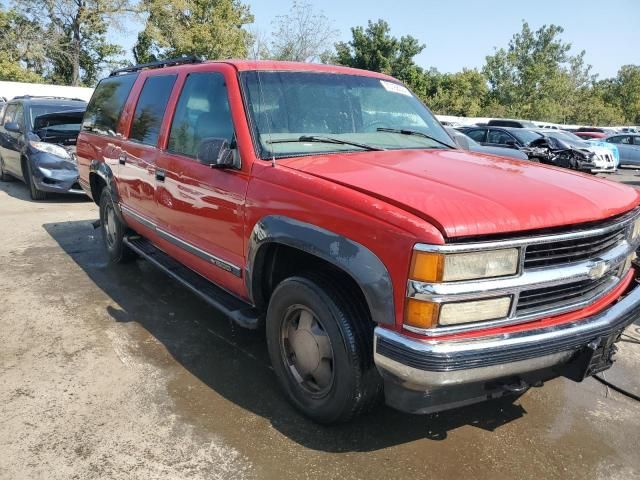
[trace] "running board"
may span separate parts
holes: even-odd
[[[145,238],[135,235],[124,238],[124,243],[132,250],[200,297],[212,306],[226,315],[241,326],[250,329],[257,329],[259,322],[259,316],[255,309],[249,304],[229,293],[190,269],[181,264],[159,249]]]

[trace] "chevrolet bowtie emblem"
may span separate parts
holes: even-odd
[[[589,268],[588,275],[591,279],[596,280],[602,277],[608,269],[608,265],[606,261],[601,260],[593,263]]]

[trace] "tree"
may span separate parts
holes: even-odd
[[[614,82],[614,90],[619,100],[619,104],[623,112],[627,122],[636,125],[640,125],[640,66],[636,65],[626,65],[621,67]]]
[[[254,22],[249,7],[238,0],[143,0],[142,10],[146,12],[147,16],[144,30],[139,34],[137,43],[134,47],[134,55],[138,61],[147,61],[163,57],[176,57],[184,55],[197,55],[212,59],[239,57],[246,57],[250,38],[250,34],[243,26]]]
[[[570,56],[571,44],[563,42],[559,37],[564,29],[555,25],[544,25],[534,33],[527,23],[523,22],[522,31],[513,36],[507,48],[498,49],[493,55],[487,56],[483,72],[487,78],[489,85],[488,104],[502,105],[510,116],[533,119],[549,119],[553,121],[560,121],[569,116],[569,108],[575,104],[573,96],[578,89],[586,85],[591,81],[590,66],[584,66],[584,51],[576,56]]]
[[[366,29],[360,26],[351,28],[352,39],[349,43],[342,42],[336,43],[336,55],[334,59],[338,64],[389,74],[404,82],[415,90],[420,90],[423,73],[422,69],[416,65],[413,59],[425,48],[425,44],[420,44],[417,39],[409,35],[398,39],[390,35],[390,26],[383,20],[379,20],[375,23],[369,21]]]
[[[74,85],[95,83],[100,72],[104,68],[115,63],[117,56],[124,52],[119,46],[107,42],[106,37],[108,26],[117,22],[121,16],[135,10],[129,0],[15,0],[16,7],[28,20],[39,25],[47,40],[45,48],[47,63],[45,67],[47,75],[52,81]]]
[[[331,42],[338,34],[327,17],[321,12],[315,12],[311,4],[306,2],[300,3],[294,0],[289,14],[277,16],[273,23],[275,27],[269,55],[272,59],[306,62],[318,61],[328,56],[331,48]]]
[[[37,24],[31,22],[14,9],[6,11],[0,7],[0,80],[9,81],[34,82],[42,82],[42,65],[44,61],[43,35]]]
[[[478,70],[465,69],[456,73],[441,73],[432,68],[424,73],[426,87],[423,98],[435,113],[462,116],[478,116],[482,113],[484,101],[488,91],[486,79]]]

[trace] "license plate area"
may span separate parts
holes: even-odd
[[[568,378],[575,381],[580,382],[586,378],[601,372],[610,368],[614,361],[614,356],[617,351],[616,343],[620,337],[622,331],[620,330],[608,335],[594,339],[589,344],[577,351],[572,360],[567,364],[563,375]]]

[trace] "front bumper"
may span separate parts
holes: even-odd
[[[428,413],[476,402],[505,394],[504,386],[518,384],[535,384],[563,374],[563,368],[567,368],[582,349],[595,340],[614,335],[640,317],[640,287],[635,287],[623,298],[602,312],[579,320],[537,329],[470,339],[452,340],[419,340],[377,326],[374,333],[374,354],[375,364],[385,380],[387,403],[401,410],[417,413]]]
[[[36,165],[33,169],[33,174],[35,185],[39,190],[48,192],[78,194],[85,194],[78,181],[79,176],[77,170],[50,168],[46,166],[42,166]]]

